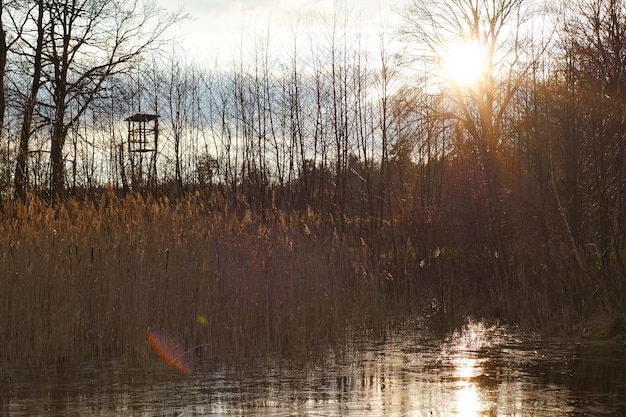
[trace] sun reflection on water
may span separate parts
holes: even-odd
[[[315,359],[290,358],[279,356],[245,363],[245,368],[237,366],[197,366],[191,375],[181,375],[166,367],[139,369],[112,366],[107,373],[81,368],[63,375],[16,374],[8,386],[0,381],[0,415],[24,416],[45,415],[44,410],[57,410],[57,415],[83,415],[100,416],[135,415],[246,415],[269,416],[314,415],[334,417],[363,417],[371,415],[431,417],[489,417],[531,415],[567,416],[592,415],[626,415],[626,361],[597,345],[585,345],[583,350],[564,342],[537,341],[529,335],[504,327],[471,322],[444,339],[413,329],[391,334],[384,339],[361,340],[353,349]],[[606,374],[599,373],[598,368],[604,363]]]
[[[458,416],[465,417],[476,417],[482,415],[482,412],[489,409],[489,404],[482,399],[480,383],[489,378],[486,374],[482,366],[483,359],[478,358],[477,352],[487,347],[493,342],[489,339],[493,336],[488,334],[488,329],[481,323],[470,323],[465,328],[455,334],[452,340],[451,346],[447,351],[450,356],[450,362],[453,368],[452,373],[457,385],[455,406]]]
[[[456,408],[460,417],[471,417],[480,416],[479,412],[484,409],[484,407],[480,400],[478,391],[476,386],[472,384],[467,384],[457,391]]]

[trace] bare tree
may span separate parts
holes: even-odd
[[[626,3],[622,0],[575,0],[567,3],[563,12],[562,30],[563,36],[561,47],[564,53],[560,61],[565,75],[562,101],[569,104],[569,120],[563,118],[563,154],[561,163],[566,174],[563,200],[567,203],[567,214],[572,226],[573,234],[580,245],[593,242],[601,258],[607,265],[615,261],[622,270],[626,268],[623,256],[626,221],[626,125],[624,118],[626,103],[624,96],[626,89]]]
[[[149,4],[141,6],[139,1],[49,0],[46,4],[48,27],[47,41],[43,56],[51,66],[51,71],[46,74],[53,107],[52,121],[53,129],[51,141],[51,190],[53,195],[60,196],[64,188],[65,162],[63,151],[68,131],[86,111],[91,103],[100,97],[106,80],[117,73],[127,70],[145,52],[163,38],[165,30],[178,20],[179,15],[171,15],[164,18],[158,9]]]
[[[474,186],[478,193],[475,202],[479,205],[473,213],[482,216],[481,230],[486,232],[489,244],[502,245],[498,243],[502,235],[500,228],[503,223],[501,204],[504,187],[499,158],[509,147],[504,131],[514,95],[533,68],[533,61],[525,53],[529,41],[524,26],[533,15],[533,3],[529,0],[448,0],[444,1],[426,0],[413,0],[404,14],[403,36],[414,44],[417,56],[425,65],[431,87],[439,78],[442,93],[446,95],[449,104],[440,115],[454,119],[464,135],[468,136],[478,158],[475,173],[480,173]],[[448,79],[441,66],[453,43],[478,44],[484,54],[481,73],[470,85],[463,85]]]

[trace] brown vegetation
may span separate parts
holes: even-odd
[[[0,364],[71,362],[121,357],[139,358],[147,352],[143,335],[146,328],[164,329],[206,357],[241,356],[271,351],[306,350],[343,341],[354,331],[379,327],[388,316],[384,288],[371,276],[367,263],[358,251],[351,251],[345,241],[322,226],[311,213],[302,215],[277,213],[264,223],[250,209],[211,211],[201,199],[191,198],[176,202],[144,200],[132,196],[122,200],[112,198],[78,204],[74,201],[52,208],[35,199],[7,207],[1,221],[0,269],[4,272],[0,287],[0,314],[4,319]],[[205,316],[207,323],[198,323],[197,315]]]
[[[577,0],[550,11],[528,0],[485,0],[413,1],[405,13],[403,33],[410,40],[407,54],[395,53],[383,39],[375,66],[364,41],[348,30],[347,16],[317,22],[330,36],[303,46],[294,37],[287,63],[272,55],[268,44],[260,41],[230,69],[199,69],[174,56],[164,59],[122,55],[102,67],[80,59],[58,66],[66,57],[58,47],[68,42],[82,52],[84,32],[57,40],[60,12],[76,17],[84,29],[107,38],[117,13],[86,15],[77,3],[44,1],[4,4],[0,30],[15,29],[5,57],[0,57],[0,76],[5,76],[4,124],[0,130],[0,247],[0,317],[6,325],[0,328],[0,363],[89,360],[116,357],[142,358],[145,328],[165,329],[207,358],[338,345],[358,332],[382,329],[390,319],[415,314],[430,318],[432,327],[445,328],[468,315],[497,318],[544,331],[566,333],[607,317],[622,317],[626,308],[626,81],[626,12],[619,1]],[[460,40],[482,43],[491,54],[475,84],[464,86],[445,79],[438,67],[448,42]],[[179,17],[151,21],[161,15],[153,10],[134,10],[131,2],[106,2],[106,6],[128,7],[129,24],[150,20],[158,30],[145,32],[144,47],[158,46],[161,32]],[[138,130],[120,121],[146,110],[155,127]],[[536,30],[537,19],[543,16],[560,38]],[[413,56],[413,63],[396,61]]]
[[[277,211],[260,216],[240,201],[217,205],[197,196],[174,202],[130,196],[121,200],[110,194],[96,201],[70,202],[52,207],[35,198],[6,205],[0,224],[0,268],[3,272],[0,284],[0,316],[4,318],[0,356],[1,366],[23,364],[72,363],[125,357],[132,361],[142,360],[149,351],[143,337],[146,328],[169,332],[204,360],[225,360],[274,352],[307,352],[334,346],[341,348],[349,340],[365,333],[384,331],[391,321],[418,315],[429,318],[431,327],[446,328],[469,314],[504,319],[547,329],[559,325],[561,332],[582,319],[571,312],[584,312],[579,300],[603,299],[601,292],[582,297],[594,288],[588,279],[566,281],[539,263],[529,271],[520,266],[518,275],[491,276],[481,269],[487,255],[477,248],[443,248],[424,254],[408,242],[394,251],[359,234],[358,221],[346,222],[346,233],[339,234],[333,218],[321,218],[309,210],[299,214]],[[499,261],[497,254],[491,254],[495,266]]]

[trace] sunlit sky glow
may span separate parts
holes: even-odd
[[[477,43],[467,42],[457,42],[449,45],[446,52],[443,57],[442,68],[446,78],[460,86],[474,85],[484,72],[486,63],[486,56],[483,46]]]

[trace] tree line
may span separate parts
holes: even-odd
[[[150,192],[176,196],[197,192],[243,203],[254,210],[311,210],[340,230],[361,237],[380,275],[402,288],[418,277],[425,264],[454,264],[456,273],[473,277],[471,283],[497,298],[500,290],[534,300],[529,288],[547,288],[547,294],[566,292],[569,311],[583,311],[587,302],[623,307],[626,224],[626,95],[626,4],[619,0],[577,0],[560,3],[525,0],[411,0],[400,12],[402,23],[373,39],[353,30],[354,18],[340,13],[316,21],[317,36],[297,35],[277,55],[269,33],[242,47],[230,68],[205,68],[186,60],[175,44],[165,42],[166,31],[182,18],[133,1],[62,0],[1,1],[0,28],[0,182],[4,200],[23,199],[30,193],[61,199],[109,186],[116,190]],[[159,137],[154,178],[144,184],[130,184],[127,117],[135,113],[158,114]],[[446,47],[454,40],[472,40],[484,46],[487,56],[480,78],[470,86],[453,83],[440,70]],[[445,300],[446,283],[441,282],[441,299]]]

